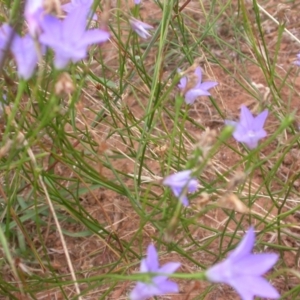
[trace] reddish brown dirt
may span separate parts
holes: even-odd
[[[128,200],[111,191],[100,189],[82,197],[82,204],[92,217],[101,223],[105,222],[109,229],[116,232],[121,241],[131,241],[140,223],[139,217],[134,213]],[[71,256],[75,270],[86,276],[104,274],[108,269],[98,269],[91,271],[93,267],[110,263],[119,258],[121,254],[110,249],[110,243],[115,243],[114,247],[119,248],[116,242],[111,239],[101,240],[93,236],[82,238],[65,237]],[[212,93],[227,118],[234,119],[238,118],[240,105],[244,104],[251,108],[255,114],[259,111],[256,100],[243,90],[235,79],[242,80],[238,73],[235,77],[230,76],[216,65],[212,63],[205,62],[202,66],[205,70],[205,80],[213,79],[219,82],[218,86]],[[189,111],[189,116],[209,128],[219,130],[223,127],[223,120],[216,111],[209,99],[202,99],[192,106]],[[49,248],[52,267],[60,274],[69,274],[61,244],[56,231],[50,231],[44,244]],[[293,60],[300,47],[288,37],[284,35],[280,48],[278,60],[278,73],[284,77],[285,71]],[[163,298],[178,300],[200,299],[196,297],[210,285],[196,281],[187,281],[177,280],[180,286],[180,294]],[[266,79],[261,69],[247,62],[246,66],[248,79],[259,85],[260,98],[262,107],[272,101],[266,88]],[[269,1],[267,11],[277,18],[284,18],[288,20],[287,27],[292,30],[299,27],[298,21],[295,17],[298,13],[297,8],[291,5],[288,9],[276,13],[277,5],[286,1]],[[217,285],[202,299],[209,300],[231,300],[239,299],[232,289],[224,285]],[[204,225],[214,227],[222,227],[221,223],[227,215],[221,210],[213,210],[198,219]],[[105,133],[101,136],[98,132],[95,136],[99,143],[99,155],[105,151],[111,151],[115,147],[126,152],[126,147],[121,145],[118,139],[111,138],[105,141]],[[269,54],[273,56],[277,33],[277,26],[264,17],[266,29],[265,37],[268,42]],[[238,155],[226,147],[222,147],[216,157],[216,161],[221,161],[224,167],[231,166],[239,159]],[[197,269],[192,263],[173,253],[168,253],[161,257],[161,263],[179,260],[182,264],[180,272],[193,272]],[[116,286],[106,299],[125,299],[133,283],[124,282]],[[144,0],[141,9],[141,14],[144,20],[157,18],[159,12],[153,2]],[[144,249],[160,233],[149,223],[144,226],[143,241]],[[287,291],[298,282],[292,276],[287,283],[281,277],[273,281],[274,285],[282,292]],[[217,45],[211,49],[222,60],[225,67],[234,72],[239,66],[239,57],[236,58],[236,65],[232,67],[232,63],[225,58]],[[125,95],[124,101],[137,119],[141,113],[140,107],[133,97]],[[189,230],[195,239],[204,241],[211,232],[199,228],[195,225],[190,225]],[[83,97],[77,108],[79,113],[84,113],[87,122],[95,117],[84,109],[85,105],[94,105],[96,110],[98,106]],[[133,162],[125,160],[112,161],[115,167],[127,173],[133,173]],[[194,253],[194,259],[206,265],[214,261],[214,257],[204,252],[199,251]],[[234,38],[229,24],[220,19],[223,27],[220,31],[220,38],[227,39]],[[35,295],[39,299],[63,299],[61,292],[57,291]],[[296,253],[284,252],[284,257],[287,267],[295,267]],[[298,94],[296,91],[287,108],[287,112],[298,108],[300,103]],[[271,133],[279,124],[278,119],[273,116],[267,121],[266,130]],[[295,81],[295,90],[300,91],[300,80],[296,69],[293,69],[288,80]],[[185,9],[193,17],[199,19],[202,17],[192,12],[195,7],[199,10],[197,5],[198,1],[191,1]],[[84,229],[80,225],[60,224],[65,230],[75,233]],[[158,161],[148,162],[152,172],[160,177],[160,167]],[[97,299],[106,290],[104,285],[96,292],[91,292],[87,299]],[[107,178],[113,177],[113,173],[99,164],[99,171],[101,175]],[[286,103],[290,90],[283,88],[280,95],[282,102]],[[209,245],[211,252],[219,252],[219,242],[216,240]],[[201,135],[190,123],[187,128],[194,137]],[[113,68],[114,50],[105,57]],[[66,174],[66,170],[58,165],[54,171],[58,174]],[[184,235],[175,233],[174,240],[179,240],[184,243]],[[132,247],[139,253],[138,243],[133,243]],[[239,147],[232,138],[229,143],[234,147]],[[262,182],[259,173],[253,181]],[[111,44],[104,46],[105,51],[110,51]],[[242,44],[244,51],[250,51],[246,44]],[[39,240],[34,240],[35,247],[40,247]],[[191,209],[188,213],[193,217],[196,213]],[[234,225],[230,224],[228,230],[234,230]],[[93,94],[95,87],[92,87],[88,90]],[[108,132],[107,128],[100,128],[104,133]],[[260,199],[259,203],[263,205],[265,199]],[[138,264],[132,270],[138,271]],[[154,63],[149,56],[149,64]],[[128,180],[128,185],[132,187],[132,182]],[[246,225],[248,216],[243,219]],[[207,172],[206,176],[211,176],[211,172]],[[28,228],[35,224],[26,224]],[[75,294],[70,291],[70,298]],[[295,241],[287,241],[288,245]],[[210,5],[207,0],[204,5]],[[287,160],[287,167],[291,165]],[[290,221],[297,223],[297,219]],[[158,196],[161,191],[157,189]]]

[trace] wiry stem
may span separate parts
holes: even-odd
[[[66,242],[63,235],[62,230],[55,211],[53,204],[51,200],[45,184],[41,175],[37,175],[43,190],[51,212],[53,216],[59,235],[64,251],[64,252],[70,272],[72,279],[74,282],[75,289],[79,300],[83,300],[82,299],[80,295],[80,289],[78,284],[77,281],[75,273],[71,260]],[[29,147],[28,149],[28,154],[32,161],[35,167],[36,166],[37,166],[36,160],[34,155],[31,149]],[[28,142],[24,139],[24,145],[28,147]]]
[[[280,25],[280,22],[277,20],[270,14],[260,5],[257,2],[257,5],[262,12],[266,15],[274,22],[278,25]],[[284,31],[293,39],[298,43],[300,44],[300,40],[292,33],[288,30],[289,29],[284,28]]]

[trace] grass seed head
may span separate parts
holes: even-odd
[[[210,128],[206,128],[204,132],[200,135],[198,143],[195,146],[195,150],[198,149],[200,149],[202,154],[202,158],[205,158],[209,152],[211,148],[214,144],[216,142],[217,132],[216,130],[211,130]]]
[[[43,7],[46,13],[50,13],[55,12],[58,16],[62,16],[63,15],[61,7],[61,4],[59,0],[44,0],[43,3]]]
[[[249,213],[249,209],[235,194],[231,193],[227,193],[217,201],[217,205],[222,208],[230,209],[240,213],[245,214]]]
[[[230,180],[227,187],[227,191],[232,191],[246,180],[246,173],[241,171],[237,171]]]
[[[72,94],[75,88],[71,77],[70,76],[67,72],[63,72],[59,77],[55,85],[55,93],[56,95],[60,95],[67,94],[67,95]]]

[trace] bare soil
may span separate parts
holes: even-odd
[[[204,80],[214,80],[220,83],[212,92],[213,97],[221,108],[225,118],[237,120],[241,104],[246,105],[252,109],[253,113],[257,113],[271,101],[272,95],[267,87],[266,77],[261,68],[249,62],[245,65],[249,82],[256,83],[260,104],[236,82],[242,79],[238,72],[241,58],[234,51],[235,66],[213,40],[208,38],[205,42],[226,68],[236,73],[236,77],[229,75],[216,64],[210,61],[204,61],[201,65],[205,72]],[[117,235],[120,241],[132,241],[140,224],[139,216],[134,212],[128,199],[106,189],[100,189],[81,197],[81,203],[93,218],[106,225],[108,230]],[[106,241],[94,236],[77,238],[65,236],[75,270],[84,277],[105,274],[110,269],[98,267],[115,261],[121,257],[122,246],[108,237]],[[295,84],[295,94],[290,98],[290,89],[281,88],[279,101],[286,104],[288,111],[298,110],[299,104],[300,78],[292,63],[299,51],[299,45],[284,33],[280,47],[277,64],[278,74],[285,76],[287,70],[291,71],[287,81]],[[209,98],[202,98],[189,108],[189,116],[204,126],[218,131],[224,126],[223,120],[215,109]],[[264,7],[275,18],[285,20],[287,28],[300,39],[299,17],[299,6],[295,4],[285,4],[286,1],[268,1]],[[60,240],[56,231],[45,228],[45,241],[53,269],[60,275],[69,273]],[[127,152],[127,148],[116,134],[106,139],[109,128],[100,125],[93,133],[99,145],[99,155],[117,149]],[[209,288],[210,284],[204,282],[179,280],[180,294],[160,298],[178,300],[201,299],[196,297]],[[223,210],[217,208],[199,217],[201,224],[219,229],[224,227],[228,216]],[[264,34],[270,57],[273,57],[278,37],[278,26],[267,17],[262,15],[265,30]],[[98,109],[98,103],[84,93],[77,107],[79,117],[83,120],[84,126],[92,122],[94,115],[84,107]],[[225,285],[214,285],[203,299],[208,300],[227,300],[239,298],[231,288]],[[215,158],[214,165],[224,169],[235,164],[240,157],[227,147],[223,147]],[[153,20],[159,19],[160,12],[152,0],[143,0],[141,7],[141,15],[144,21],[153,24]],[[160,257],[162,264],[172,260],[182,262],[181,272],[193,272],[198,269],[189,261],[172,252]],[[219,38],[236,45],[234,33],[227,18],[220,17]],[[271,282],[282,294],[298,284],[296,278],[279,276]],[[107,299],[127,299],[128,294],[134,283],[125,282],[118,285],[112,290]],[[143,113],[140,105],[129,92],[122,99],[137,120]],[[190,1],[184,9],[191,17],[203,23],[203,13],[199,7],[199,1]],[[188,229],[193,238],[201,244],[208,240],[210,232],[191,224]],[[148,222],[144,227],[143,234],[144,249],[160,233]],[[123,159],[116,159],[113,163],[114,167],[127,173],[134,174],[134,161]],[[104,46],[103,50],[106,54],[105,59],[112,69],[114,68],[114,59],[117,55],[116,44],[113,42]],[[204,265],[216,262],[214,256],[200,250],[194,252],[193,258]],[[297,253],[284,252],[284,260],[287,267],[299,269]],[[62,292],[58,289],[35,295],[39,299],[63,299]],[[142,174],[146,176],[157,176],[158,180],[162,177],[159,160],[148,161],[152,174]],[[284,167],[298,171],[299,157],[296,149],[294,155],[287,159]],[[106,291],[106,285],[92,290],[84,299],[97,299]],[[85,229],[80,225],[61,222],[62,229],[76,233]],[[267,121],[266,129],[270,134],[279,124],[278,118],[271,116]],[[209,244],[210,253],[220,253],[220,241],[216,239]],[[172,236],[173,242],[179,241],[183,245],[188,241],[180,230]],[[114,178],[114,173],[98,164],[99,173],[106,178]],[[65,176],[70,171],[57,164],[54,171]],[[198,137],[201,133],[190,124],[187,128],[192,136]],[[266,199],[262,198],[257,202],[256,211],[263,211],[258,207],[267,207]],[[146,103],[147,89],[141,85],[141,102]],[[241,51],[249,53],[250,49],[244,40],[240,42]],[[97,91],[97,86],[91,85],[86,90],[92,97]],[[236,220],[242,217],[246,225],[249,221],[249,216],[236,213]],[[138,271],[139,265],[137,260],[132,257],[126,259],[137,262],[131,271]],[[151,150],[162,156],[163,149],[152,146]],[[193,217],[198,211],[193,207],[186,211]],[[300,246],[295,241],[286,239],[286,245]],[[299,223],[299,216],[295,215],[289,222]],[[259,172],[252,181],[260,183],[261,179]],[[152,65],[154,57],[150,53],[147,64]],[[233,232],[235,225],[230,223],[226,230]],[[233,147],[240,147],[232,138],[229,143]],[[41,245],[37,238],[33,242],[38,250]],[[133,243],[132,247],[138,252],[140,243]],[[209,7],[211,1],[202,1],[205,7]],[[172,72],[171,66],[166,66],[165,73]],[[33,224],[29,222],[25,225],[28,231]],[[69,298],[76,295],[71,288]],[[225,252],[228,241],[224,241],[223,247]],[[251,4],[247,1],[249,7],[249,14],[251,14]],[[202,201],[200,196],[192,202]],[[155,191],[158,195],[161,191],[154,187]],[[205,176],[214,176],[210,171]],[[300,122],[300,118],[296,112],[296,119]],[[132,187],[132,182],[127,180],[128,185]],[[265,236],[266,241],[273,237]],[[265,247],[269,251],[276,250]],[[162,142],[160,147],[166,146]],[[13,280],[10,276],[6,280]],[[172,105],[172,101],[166,105]],[[82,288],[88,287],[82,284]]]

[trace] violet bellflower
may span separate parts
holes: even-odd
[[[141,38],[146,39],[152,35],[147,31],[149,30],[154,28],[154,27],[148,24],[134,18],[130,18],[129,22],[133,31],[135,31]]]
[[[178,285],[174,282],[168,280],[168,275],[173,273],[180,267],[180,263],[176,262],[170,262],[166,264],[161,267],[159,267],[158,255],[154,245],[150,244],[147,250],[147,257],[141,261],[140,272],[143,273],[160,273],[165,275],[156,275],[152,277],[150,282],[138,282],[134,289],[130,292],[130,300],[144,300],[154,296],[164,295],[170,293],[178,293]]]
[[[29,34],[23,37],[19,36],[16,32],[13,33],[13,29],[8,24],[4,24],[0,29],[0,61],[3,57],[3,52],[7,46],[8,40],[11,34],[13,34],[13,39],[11,43],[10,49],[16,61],[17,67],[17,72],[20,78],[27,80],[33,75],[35,67],[36,67],[38,59],[37,50],[35,46],[34,40],[32,38]]]
[[[267,136],[267,132],[263,129],[265,121],[268,115],[268,110],[265,110],[255,117],[253,116],[251,112],[246,106],[242,105],[241,108],[240,121],[236,122],[227,120],[225,120],[225,125],[231,125],[235,127],[235,129],[233,133],[233,137],[239,142],[246,144],[249,149],[253,149],[257,147],[259,140]]]
[[[203,82],[202,81],[202,72],[200,67],[197,67],[194,72],[195,76],[195,82],[192,86],[188,86],[191,84],[188,81],[188,77],[182,77],[178,86],[180,90],[184,93],[185,98],[185,102],[188,104],[193,104],[198,96],[209,96],[211,95],[208,90],[213,87],[214,87],[219,83],[211,81]]]
[[[43,33],[39,37],[40,42],[52,48],[55,52],[54,65],[57,69],[62,69],[71,61],[75,63],[86,57],[88,45],[106,42],[109,38],[109,33],[103,30],[95,29],[86,30],[86,22],[90,7],[89,5],[80,5],[71,10],[64,20],[60,20],[54,16],[48,15],[45,16],[42,24]]]
[[[170,175],[163,180],[163,184],[170,187],[174,194],[184,206],[188,206],[189,202],[187,196],[186,196],[188,192],[194,192],[196,191],[198,187],[198,183],[197,179],[191,176],[192,172],[191,170],[186,170]]]
[[[278,259],[278,255],[274,253],[253,254],[252,251],[255,241],[255,235],[254,228],[251,226],[246,234],[235,250],[231,252],[227,259],[213,266],[206,271],[206,276],[209,281],[216,283],[224,283],[233,287],[243,300],[253,300],[255,295],[260,297],[264,297],[274,299],[278,299],[280,296],[277,291],[262,275],[271,269]]]
[[[15,33],[11,48],[11,49],[17,64],[17,70],[19,77],[23,78],[23,79],[27,80],[32,77],[38,61],[37,49],[34,41],[30,34],[28,34],[22,37]],[[41,52],[44,52],[44,48],[45,47],[41,46]]]
[[[134,0],[135,5],[139,5],[141,2],[141,0]]]

